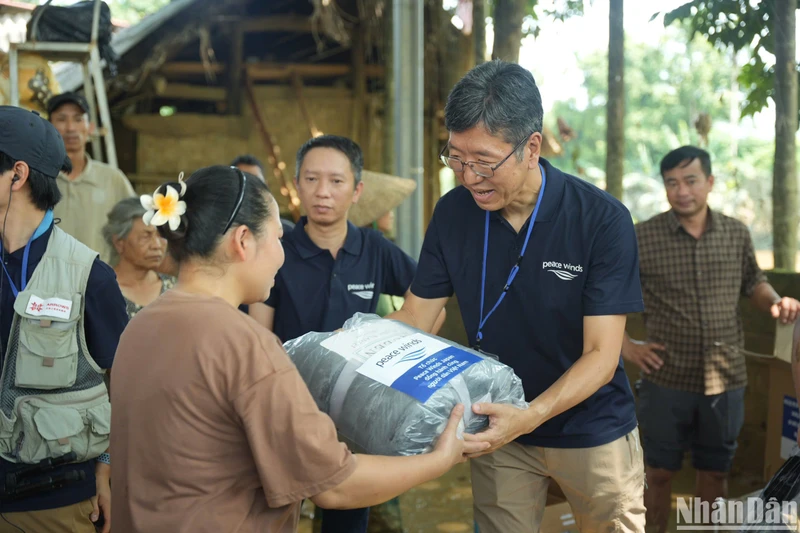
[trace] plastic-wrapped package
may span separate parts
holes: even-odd
[[[91,35],[94,9],[94,0],[85,0],[66,6],[51,6],[50,1],[35,8],[27,25],[27,41],[88,43],[91,39]],[[97,41],[101,58],[105,60],[110,76],[116,75],[116,63],[118,56],[111,46],[112,25],[110,9],[105,2],[101,2]]]
[[[800,507],[800,451],[796,446],[794,451],[773,476],[760,494],[754,498],[749,498],[745,507],[746,518],[740,532],[761,533],[779,531],[800,531],[798,520],[798,507]]]
[[[527,407],[521,382],[511,368],[476,351],[426,333],[396,321],[382,319],[378,316],[359,313],[345,323],[341,331],[330,333],[310,333],[285,343],[284,347],[300,373],[320,409],[331,417],[344,440],[367,453],[383,455],[413,455],[428,452],[444,428],[454,405],[464,403],[463,431],[476,434],[488,425],[487,416],[472,414],[471,405],[478,402],[506,403],[522,408]]]

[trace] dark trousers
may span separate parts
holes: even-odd
[[[321,509],[322,515],[322,522],[321,533],[366,533],[369,516],[369,508],[362,509],[342,510],[335,510]]]
[[[643,379],[639,388],[638,416],[646,465],[675,472],[681,469],[685,451],[691,450],[693,467],[699,471],[729,472],[737,446],[737,440],[744,421],[744,388],[726,391],[715,395],[707,395],[663,387]]]

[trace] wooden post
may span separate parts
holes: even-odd
[[[363,30],[360,24],[354,27],[352,39],[353,46],[351,51],[352,55],[352,80],[353,94],[351,124],[351,139],[359,144],[363,144],[362,131],[362,122],[364,110],[364,102],[366,91],[365,56]]]
[[[280,159],[280,149],[274,142],[272,137],[266,127],[265,121],[262,114],[256,98],[252,82],[247,75],[245,78],[245,88],[247,97],[258,129],[266,148],[268,155],[268,161],[272,166],[274,175],[281,185],[281,194],[289,199],[289,208],[293,219],[296,223],[301,216],[299,208],[300,202],[298,195],[291,178],[287,179],[285,173],[286,163]]]
[[[351,76],[352,66],[348,64],[266,63],[249,63],[244,68],[252,81],[271,81],[290,80],[293,75],[297,74],[304,78],[330,78]],[[227,64],[215,63],[207,68],[200,62],[188,62],[177,61],[166,63],[158,69],[159,74],[169,77],[176,77],[190,75],[200,75],[210,72],[216,74],[222,73],[227,68]],[[384,66],[375,64],[364,64],[365,77],[379,78],[384,76]]]
[[[394,101],[395,95],[393,77],[393,40],[392,38],[394,13],[392,8],[393,2],[387,2],[386,15],[383,20],[384,28],[384,59],[385,67],[383,121],[383,169],[385,173],[394,174],[395,159],[394,144]]]
[[[424,202],[423,222],[426,228],[432,217],[435,206],[440,196],[439,170],[441,166],[438,160],[438,155],[440,150],[439,143],[439,121],[437,112],[439,105],[438,100],[435,99],[429,102],[430,107],[427,118],[428,132],[427,148],[428,152],[426,159]],[[433,96],[432,93],[439,91],[435,88],[434,91],[429,91],[429,97]]]
[[[440,5],[428,5],[426,16],[430,22],[426,42],[425,62],[424,66],[426,83],[425,88],[426,93],[425,142],[426,151],[424,159],[424,197],[423,224],[426,228],[432,216],[433,210],[439,197],[439,172],[438,154],[440,149],[438,112],[439,108],[439,87],[440,83],[439,68],[440,51],[442,44],[441,34],[442,16],[443,11]]]
[[[303,94],[303,83],[301,78],[296,72],[292,78],[292,85],[297,101],[310,133],[311,137],[317,137],[322,135],[322,132],[316,127],[314,122],[306,105]]]
[[[240,25],[235,25],[233,30],[231,42],[230,59],[228,66],[227,110],[229,114],[237,115],[241,114],[242,104],[242,79],[243,57],[243,49],[244,33]]]
[[[377,122],[378,107],[379,103],[376,95],[367,95],[367,118],[364,136],[366,146],[362,146],[365,159],[365,168],[382,168],[376,161],[376,146],[378,137],[381,132],[376,123]]]
[[[475,57],[475,64],[479,65],[485,62],[486,48],[486,9],[485,0],[472,0],[473,12],[473,33]]]

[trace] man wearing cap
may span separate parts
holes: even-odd
[[[56,182],[60,170],[69,171],[69,162],[61,136],[51,124],[34,113],[16,107],[0,106],[0,267],[0,367],[0,532],[94,532],[97,520],[104,518],[103,533],[110,530],[110,457],[108,449],[110,426],[110,407],[104,375],[111,366],[119,338],[128,321],[124,301],[111,268],[97,258],[97,254],[55,225],[53,210],[62,197]],[[55,467],[32,466],[44,461],[54,461]]]
[[[353,141],[341,136],[325,135],[308,140],[299,150],[296,157],[296,185],[299,197],[307,214],[283,238],[285,261],[277,275],[267,303],[269,311],[268,326],[284,342],[312,331],[332,331],[342,327],[345,321],[358,312],[375,313],[381,293],[402,296],[408,291],[416,269],[416,262],[380,233],[372,229],[360,228],[347,220],[350,208],[358,201],[364,187],[362,180],[363,160],[362,149]],[[344,511],[323,511],[322,533],[357,533],[367,531],[368,508]]]
[[[89,106],[84,97],[76,93],[64,93],[50,98],[47,108],[49,119],[61,135],[72,166],[72,171],[68,173],[60,173],[58,177],[58,185],[63,194],[63,199],[55,212],[55,216],[61,219],[60,227],[68,233],[90,248],[99,252],[102,260],[107,261],[110,255],[110,251],[102,235],[102,228],[107,219],[107,214],[119,200],[136,195],[127,177],[118,169],[90,158],[86,152],[86,144],[95,126],[89,119]]]

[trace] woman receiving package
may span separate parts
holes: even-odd
[[[282,232],[277,205],[263,183],[229,167],[216,166],[198,170],[187,180],[161,186],[152,197],[142,196],[145,223],[158,227],[179,267],[178,284],[136,315],[121,337],[112,373],[112,475],[115,533],[202,532],[296,532],[301,502],[307,498],[323,508],[360,508],[378,504],[439,476],[477,450],[456,436],[464,406],[457,406],[432,453],[411,457],[355,456],[338,440],[332,421],[321,412],[275,336],[251,318],[237,311],[237,305],[265,301],[284,257],[280,241]]]

